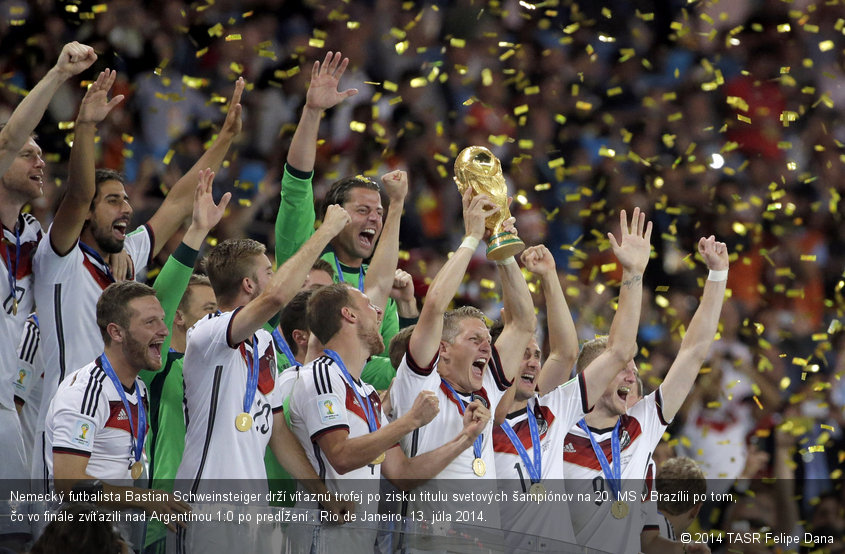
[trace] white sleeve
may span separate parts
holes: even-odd
[[[662,386],[642,399],[630,409],[630,415],[640,421],[650,449],[652,452],[656,448],[665,430],[672,421],[667,422],[663,416],[662,407]]]
[[[69,274],[73,268],[82,263],[83,254],[78,244],[78,240],[67,254],[60,256],[54,249],[50,239],[52,231],[52,223],[42,241],[41,240],[33,258],[33,272],[40,281],[54,283],[62,282],[65,275]]]
[[[562,422],[566,429],[570,429],[588,413],[585,375],[582,371],[578,376],[551,391],[540,399],[550,407],[558,420]]]
[[[400,417],[410,410],[420,391],[429,390],[436,391],[440,384],[440,377],[436,370],[439,359],[439,354],[434,357],[427,366],[419,366],[409,353],[406,353],[397,369],[397,375],[390,389],[390,398],[392,406],[392,416],[394,420]]]
[[[146,223],[127,235],[124,244],[124,249],[133,261],[135,280],[141,282],[146,282],[146,271],[151,262],[154,239],[154,235],[152,230]]]
[[[500,400],[512,383],[508,381],[501,363],[498,351],[495,345],[492,348],[492,356],[488,363],[486,370],[483,374],[483,386],[488,396],[491,403],[490,410],[494,411]]]
[[[90,376],[88,380],[77,380],[54,397],[52,415],[51,419],[46,424],[53,429],[51,449],[57,453],[67,453],[89,457],[93,451],[96,435],[106,426],[110,413],[108,396],[103,390],[104,382]]]
[[[17,375],[13,379],[15,397],[26,403],[30,401],[30,397],[41,375],[41,368],[36,368],[35,361],[40,341],[40,328],[30,319],[26,319],[20,342],[17,349],[18,359]]]
[[[312,442],[316,442],[320,435],[329,431],[341,429],[349,430],[348,416],[345,403],[346,388],[342,378],[327,368],[325,364],[316,361],[312,371],[303,373],[295,385],[296,409],[301,416],[305,429]]]

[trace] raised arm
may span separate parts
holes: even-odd
[[[617,259],[622,266],[623,271],[618,304],[611,326],[606,350],[592,361],[584,371],[587,390],[588,405],[592,406],[601,396],[609,383],[633,358],[636,352],[636,340],[642,302],[642,279],[650,254],[650,239],[652,228],[652,222],[645,223],[645,214],[640,212],[639,208],[635,208],[629,226],[625,209],[620,211],[620,237],[618,241],[612,233],[608,233],[610,244]]]
[[[486,218],[499,210],[486,195],[472,196],[472,191],[468,188],[462,199],[465,230],[465,239],[439,271],[429,288],[418,321],[409,341],[408,352],[411,358],[422,364],[428,364],[438,352],[443,328],[443,316],[464,277],[468,265],[477,246],[485,231],[484,224]]]
[[[323,63],[315,62],[312,68],[311,81],[306,94],[306,102],[292,139],[282,182],[280,207],[275,221],[275,243],[276,263],[280,264],[289,259],[313,232],[315,220],[313,192],[311,182],[316,154],[320,123],[323,112],[357,93],[356,88],[338,92],[338,84],[348,64],[348,59],[342,58],[342,54],[328,52]]]
[[[568,380],[571,369],[578,354],[578,345],[577,332],[559,280],[553,256],[546,246],[540,245],[525,250],[520,258],[527,270],[540,276],[545,300],[550,352],[544,364],[537,383],[539,393],[543,395]]]
[[[185,234],[180,245],[168,259],[155,281],[153,287],[165,313],[165,322],[170,332],[162,345],[162,363],[165,364],[171,341],[174,318],[179,304],[188,286],[193,269],[193,265],[207,235],[220,221],[231,198],[231,193],[225,193],[219,204],[215,204],[212,193],[214,174],[210,169],[200,171],[193,205],[192,222]],[[189,258],[183,262],[179,260],[183,255]]]
[[[294,133],[287,158],[287,163],[294,168],[303,172],[311,172],[314,168],[319,127],[324,111],[331,108],[357,93],[357,89],[338,90],[338,84],[349,63],[349,58],[343,58],[341,52],[327,52],[322,64],[318,61],[313,62],[310,85],[306,94],[306,102],[298,125]]]
[[[408,191],[408,177],[405,171],[397,170],[384,175],[382,179],[390,204],[379,241],[373,255],[365,277],[365,290],[372,303],[383,310],[393,287],[395,271],[397,267],[399,247],[399,233],[404,201]]]
[[[98,59],[92,47],[74,41],[64,45],[56,63],[17,106],[0,132],[0,177],[8,170],[18,152],[24,145],[40,121],[52,98],[59,88],[67,79],[80,73],[89,67]]]
[[[189,171],[178,180],[169,192],[159,208],[148,222],[153,231],[155,242],[152,249],[152,255],[156,255],[192,212],[192,205],[200,170],[208,168],[215,172],[220,168],[234,138],[240,133],[242,125],[240,99],[245,86],[245,82],[242,77],[236,81],[235,88],[224,123],[216,139]]]
[[[350,220],[348,213],[339,205],[331,205],[328,210],[322,225],[300,249],[276,271],[270,282],[262,293],[241,309],[232,319],[230,335],[233,345],[248,339],[259,328],[273,317],[300,289],[313,264],[326,246],[345,226]]]
[[[711,237],[701,238],[698,244],[698,250],[710,271],[699,306],[696,311],[682,340],[679,352],[671,366],[661,387],[663,401],[662,412],[666,421],[671,421],[680,408],[693,385],[711,344],[714,340],[725,295],[729,257],[727,246]]]
[[[521,361],[524,355],[524,350],[535,331],[536,325],[536,319],[533,302],[526,282],[514,257],[497,263],[498,270],[502,284],[502,293],[503,306],[508,316],[504,322],[504,327],[496,342],[497,346],[508,345],[504,348],[497,348],[501,362],[502,368],[508,381],[512,381],[517,375]]]
[[[83,98],[75,124],[75,137],[69,160],[69,173],[66,193],[55,215],[50,236],[51,245],[56,253],[63,256],[75,246],[83,227],[96,192],[95,177],[95,146],[96,126],[103,121],[113,108],[123,100],[123,95],[118,95],[108,101],[108,94],[116,78],[116,72],[106,69],[89,88]]]

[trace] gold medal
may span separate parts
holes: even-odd
[[[18,309],[18,302],[16,298],[14,299],[13,300],[12,311],[13,315],[17,315]]]
[[[546,491],[545,486],[538,482],[539,483],[534,483],[530,486],[529,490],[529,494],[537,497],[538,500],[542,500],[546,495]]]
[[[624,501],[619,500],[615,502],[611,505],[611,513],[615,519],[623,519],[628,516],[629,510],[628,504]]]
[[[235,426],[238,431],[245,432],[249,430],[252,426],[253,422],[251,415],[245,412],[236,415]]]
[[[131,476],[134,481],[140,478],[143,472],[143,464],[139,461],[135,461],[131,466]]]
[[[383,452],[377,456],[370,464],[371,465],[378,465],[384,462],[385,458],[385,453]]]
[[[484,461],[480,458],[475,458],[472,463],[472,467],[473,471],[477,476],[481,477],[485,475],[486,471],[486,465]]]

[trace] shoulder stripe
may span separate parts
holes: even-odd
[[[324,363],[322,369],[322,375],[325,379],[325,387],[328,388],[326,392],[331,393],[333,392],[331,380],[330,364]]]
[[[318,395],[322,394],[318,379],[318,362],[315,362],[312,366],[312,376],[314,380],[314,384],[315,390]]]
[[[500,361],[498,350],[495,345],[492,348],[492,357],[488,363],[488,367],[490,370],[494,379],[495,384],[500,391],[507,391],[510,387],[512,383],[507,378]]]
[[[663,400],[660,386],[658,387],[654,394],[655,394],[655,403],[659,420],[662,425],[667,426],[672,422],[666,422],[663,412],[663,406],[662,408]]]
[[[218,365],[215,369],[212,390],[212,397],[209,406],[208,422],[207,427],[205,440],[197,473],[191,488],[191,493],[196,493],[200,484],[205,463],[207,459],[214,426],[223,367],[222,365]]]
[[[88,398],[87,404],[84,396],[83,400],[83,409],[82,413],[93,417],[96,415],[96,411],[99,401],[100,396],[102,392],[103,382],[106,376],[105,372],[99,366],[92,373],[89,381],[90,395],[88,394],[89,390],[86,390],[86,395]]]
[[[40,340],[40,333],[38,328],[31,322],[27,321],[26,326],[26,334],[21,344],[19,359],[32,365]]]

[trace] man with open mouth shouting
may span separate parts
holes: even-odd
[[[612,379],[593,409],[566,436],[563,455],[567,492],[587,494],[591,501],[579,503],[570,510],[578,544],[605,551],[624,553],[640,551],[640,532],[642,528],[641,492],[650,457],[669,423],[675,416],[693,385],[715,335],[724,298],[729,262],[728,247],[711,236],[699,240],[698,250],[709,270],[701,302],[688,327],[678,354],[659,388],[629,408],[628,396],[636,391],[638,370],[633,359]],[[584,345],[575,365],[579,372],[606,349],[601,338]],[[633,279],[642,275],[626,276],[623,272],[623,287]]]
[[[349,63],[340,52],[328,52],[323,61],[314,63],[303,109],[287,155],[281,187],[281,202],[275,225],[275,245],[276,262],[279,266],[292,256],[314,231],[315,217],[312,184],[320,123],[324,112],[358,93],[357,89],[338,90],[339,82]],[[351,222],[331,243],[320,257],[335,269],[334,279],[338,282],[345,282],[363,292],[367,266],[364,262],[371,257],[382,231],[385,210],[390,208],[389,204],[382,205],[387,198],[381,186],[373,179],[359,175],[341,179],[332,184],[323,203],[323,207],[335,204],[342,206],[350,214]],[[412,289],[394,288],[385,308],[380,330],[384,343],[388,344],[399,328],[415,322],[418,312]],[[374,384],[389,383],[393,373],[386,352],[381,356],[373,357],[363,369],[362,380]]]
[[[532,247],[523,253],[522,259],[528,269],[541,276],[546,299],[551,353],[547,362],[540,367],[540,351],[535,338],[531,340],[520,365],[518,378],[505,398],[513,397],[505,419],[493,434],[499,487],[513,500],[500,505],[502,520],[508,546],[514,548],[553,550],[553,545],[543,545],[543,537],[570,543],[575,543],[575,535],[570,523],[570,503],[557,500],[566,497],[564,461],[560,454],[565,437],[571,428],[595,407],[606,387],[624,368],[636,350],[636,336],[642,300],[641,276],[649,259],[651,224],[645,225],[645,217],[636,207],[629,226],[626,213],[622,210],[619,243],[612,234],[611,246],[623,269],[626,284],[621,285],[618,309],[613,319],[606,349],[579,376],[560,387],[553,388],[571,368],[577,354],[577,335],[558,280],[553,257],[545,246]],[[529,493],[524,503],[512,492]]]

